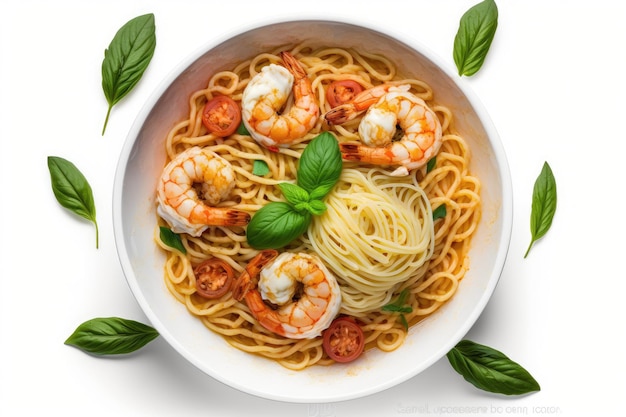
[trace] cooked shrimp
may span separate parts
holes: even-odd
[[[254,139],[262,145],[276,151],[278,146],[288,146],[308,133],[315,125],[319,116],[319,107],[309,79],[305,71],[295,57],[286,51],[280,54],[284,66],[273,64],[263,67],[261,71],[250,80],[243,93],[242,100],[242,112],[244,124]],[[289,98],[291,89],[293,93],[293,103],[289,109],[281,114],[279,112]]]
[[[198,236],[211,225],[220,226],[244,226],[250,221],[250,215],[245,212],[229,208],[213,207],[228,197],[235,185],[235,176],[233,168],[228,161],[211,151],[196,146],[188,149],[178,155],[165,167],[158,184],[157,195],[158,204],[157,211],[160,216],[169,223],[175,233],[187,233],[193,236]],[[196,187],[200,188],[203,200],[199,197]]]
[[[331,124],[336,124],[341,125],[353,119],[365,111],[378,101],[384,94],[386,94],[393,85],[391,84],[382,84],[363,91],[355,96],[351,102],[340,105],[327,112],[324,116],[327,121]],[[402,88],[408,88],[408,86],[404,86]]]
[[[274,250],[265,250],[250,262],[236,283],[234,293],[236,299],[244,299],[254,317],[267,329],[287,338],[300,339],[317,337],[328,327],[339,312],[341,304],[341,293],[335,277],[317,257],[308,254],[284,252],[279,255]],[[274,310],[266,301],[278,307]]]
[[[360,121],[358,129],[361,143],[345,143],[339,144],[344,160],[358,161],[375,164],[399,166],[391,175],[408,175],[409,171],[421,167],[438,152],[442,141],[442,127],[436,114],[423,100],[408,91],[409,86],[391,87],[372,105],[368,108],[366,113]],[[398,125],[404,133],[400,140],[393,140]]]

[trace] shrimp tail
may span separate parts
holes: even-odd
[[[249,291],[254,287],[254,285],[250,276],[247,271],[244,271],[237,279],[233,285],[232,295],[235,300],[240,301],[244,298]]]
[[[261,269],[278,256],[278,251],[271,249],[261,251],[251,260],[235,282],[233,288],[233,298],[238,301],[240,301],[257,286],[258,279]]]
[[[360,113],[354,105],[348,103],[343,105],[338,106],[328,111],[324,116],[327,122],[331,124],[337,125],[341,125],[357,117]]]
[[[403,85],[397,86],[388,82],[387,84],[382,84],[363,91],[356,96],[351,102],[340,105],[328,111],[324,117],[329,124],[340,125],[352,120],[367,110],[384,96],[390,89],[394,88],[398,91],[408,91],[411,87],[408,85]]]
[[[294,76],[296,80],[299,80],[308,77],[304,69],[293,55],[286,51],[283,51],[279,53],[284,67],[288,69],[290,73]]]
[[[251,218],[250,214],[242,211],[236,210],[226,210],[226,224],[232,226],[243,226],[248,224]]]
[[[258,291],[248,291],[245,297],[246,302],[253,315],[264,328],[280,335],[284,336],[285,332],[283,325],[278,319],[274,310],[268,309],[261,296]]]
[[[250,214],[243,211],[227,208],[217,208],[211,207],[210,210],[203,210],[200,216],[204,218],[200,220],[205,224],[228,226],[244,226],[248,224],[251,218]]]
[[[340,149],[343,159],[347,161],[353,161],[380,164],[391,164],[394,155],[389,155],[386,147],[379,147],[377,148],[365,146],[358,143],[340,143]]]

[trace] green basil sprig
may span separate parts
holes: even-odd
[[[469,76],[474,75],[482,66],[489,50],[497,29],[498,19],[498,9],[494,0],[485,0],[467,10],[460,20],[459,28],[454,40],[453,57],[458,70],[458,74]]]
[[[408,331],[409,326],[404,313],[411,313],[413,310],[411,306],[406,304],[409,293],[408,289],[404,288],[400,293],[397,300],[382,307],[383,311],[399,313],[399,317],[402,324],[404,328]]]
[[[453,368],[469,382],[481,390],[508,395],[519,395],[540,390],[540,386],[528,371],[502,353],[490,347],[467,340],[462,340],[446,355]]]
[[[535,182],[533,192],[530,224],[531,232],[531,242],[524,256],[526,258],[534,242],[544,236],[551,227],[557,204],[557,190],[555,178],[551,169],[548,163],[544,162],[543,168]]]
[[[281,190],[284,196],[288,202],[295,206],[301,205],[308,202],[311,198],[309,193],[303,188],[298,185],[290,183],[285,182],[277,184]]]
[[[111,317],[107,318],[95,318],[87,321],[78,326],[72,334],[64,343],[73,346],[90,353],[97,355],[113,355],[130,353],[139,349],[160,335],[154,328],[136,321],[117,317]]]
[[[92,190],[90,185],[84,176],[76,166],[71,162],[63,158],[54,156],[48,156],[47,162],[51,178],[51,183],[53,192],[57,200],[63,207],[84,218],[90,221],[95,225],[96,235],[96,249],[99,245],[99,238],[98,225],[96,219],[96,209]]]
[[[131,91],[141,78],[153,57],[156,45],[155,24],[154,14],[146,14],[132,19],[122,26],[114,37],[105,53],[101,68],[102,74],[102,87],[108,103],[108,108],[102,132],[104,136],[112,107]]]
[[[321,215],[327,208],[322,200],[332,189],[339,179],[342,168],[342,158],[337,139],[330,132],[323,132],[311,141],[302,153],[299,163],[297,174],[297,184],[282,182],[279,186],[287,202],[270,202],[255,213],[247,227],[247,240],[252,247],[258,249],[277,249],[285,246],[302,234],[307,230],[313,215]]]
[[[297,212],[308,212],[314,215],[321,215],[326,210],[326,206],[322,200],[315,198],[300,186],[285,182],[278,185],[286,199],[293,207]]]

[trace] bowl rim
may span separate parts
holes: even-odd
[[[142,106],[131,126],[122,147],[115,173],[113,187],[112,211],[114,236],[118,257],[126,280],[135,298],[149,321],[172,347],[187,360],[210,377],[242,392],[267,399],[288,402],[314,403],[355,399],[383,391],[399,384],[417,375],[445,356],[469,331],[479,318],[494,292],[504,268],[510,245],[513,221],[513,196],[511,175],[507,157],[499,135],[484,105],[462,77],[458,76],[443,59],[418,40],[407,37],[407,35],[383,26],[348,18],[337,18],[307,16],[302,18],[291,18],[277,17],[248,24],[215,36],[203,43],[173,67],[159,83]],[[330,398],[294,398],[268,394],[265,390],[254,389],[247,385],[240,384],[224,376],[211,373],[171,334],[149,304],[138,283],[129,257],[122,225],[122,206],[123,184],[127,165],[137,138],[147,118],[169,86],[191,65],[212,49],[234,37],[253,31],[276,25],[298,23],[308,24],[318,22],[353,26],[380,34],[391,38],[422,54],[448,76],[460,90],[472,106],[487,133],[487,139],[495,155],[495,163],[501,178],[501,218],[502,227],[498,236],[493,237],[501,244],[491,270],[491,276],[485,289],[470,316],[465,318],[462,325],[458,327],[448,344],[444,345],[419,367],[413,367],[410,371],[370,388],[346,394],[336,394]]]

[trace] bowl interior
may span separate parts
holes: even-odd
[[[144,106],[130,132],[120,158],[114,185],[114,229],[120,262],[133,294],[155,328],[180,354],[210,376],[244,392],[270,399],[295,402],[325,402],[357,398],[394,386],[417,374],[444,356],[465,334],[480,315],[498,281],[508,249],[512,216],[509,172],[505,156],[496,132],[481,105],[458,77],[446,70],[438,59],[413,41],[402,41],[374,29],[343,22],[308,20],[276,23],[247,30],[234,36],[213,42],[181,64],[163,83]],[[433,87],[436,102],[444,103],[453,111],[457,128],[469,143],[472,153],[472,168],[482,181],[483,212],[479,229],[473,240],[471,252],[471,267],[454,298],[436,313],[411,330],[407,342],[395,352],[383,353],[376,350],[369,351],[359,360],[350,364],[312,368],[298,372],[288,370],[272,361],[239,351],[208,330],[168,293],[163,280],[164,256],[154,243],[156,225],[155,198],[156,183],[165,162],[164,142],[167,133],[174,123],[187,116],[189,94],[204,87],[210,74],[233,66],[241,60],[282,45],[296,44],[305,40],[320,46],[341,46],[385,55],[397,63],[400,72],[423,79]]]

